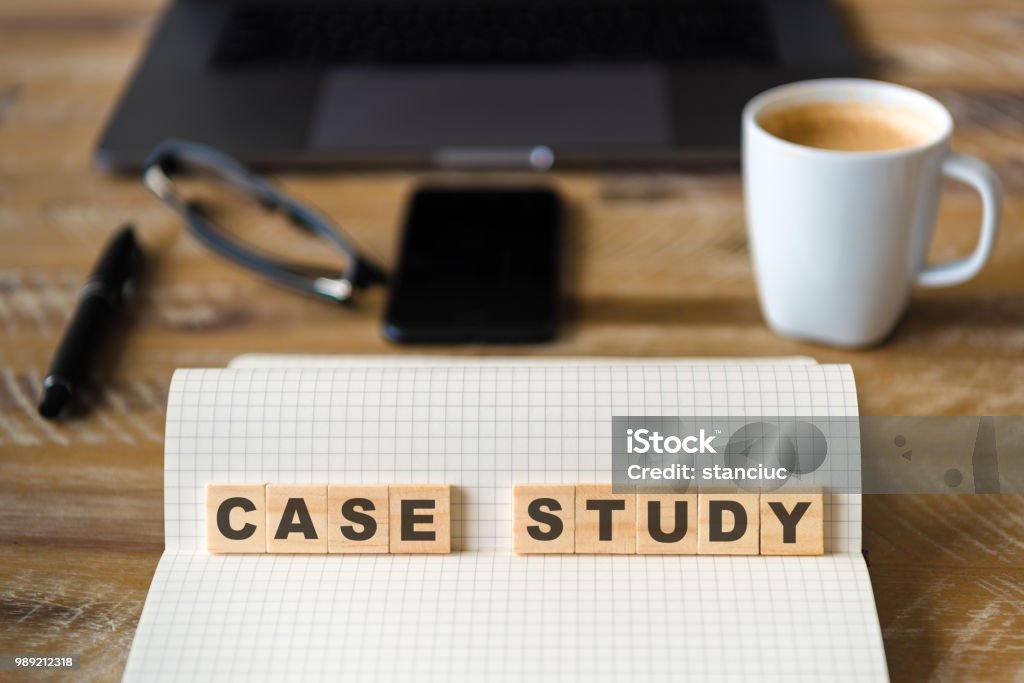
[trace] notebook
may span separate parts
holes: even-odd
[[[866,565],[861,555],[860,495],[831,493],[825,508],[826,555],[816,557],[640,556],[516,556],[511,549],[511,495],[514,482],[608,482],[610,474],[612,415],[857,415],[856,389],[850,368],[806,361],[552,360],[329,358],[246,358],[228,369],[178,370],[168,400],[165,458],[165,552],[157,568],[124,672],[124,681],[315,681],[732,680],[887,680],[886,660]],[[452,485],[452,555],[211,555],[206,552],[204,491],[208,482],[448,483]]]

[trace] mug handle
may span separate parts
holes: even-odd
[[[941,264],[926,266],[917,277],[918,284],[927,287],[937,287],[953,285],[969,280],[979,272],[990,257],[997,238],[1002,213],[1003,193],[1001,182],[991,167],[982,160],[961,154],[952,153],[943,161],[942,170],[944,175],[974,187],[981,195],[983,211],[980,237],[973,253],[965,258]]]

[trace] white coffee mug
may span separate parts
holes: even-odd
[[[762,93],[749,102],[743,112],[743,174],[747,225],[762,312],[771,328],[782,335],[843,346],[866,346],[883,340],[895,327],[906,307],[914,283],[929,287],[959,284],[976,275],[988,259],[996,241],[1002,206],[1002,185],[990,167],[978,159],[950,152],[952,117],[946,108],[934,98],[904,86],[862,79],[826,79],[789,84]],[[851,101],[883,104],[920,117],[933,134],[919,145],[881,151],[835,151],[794,144],[768,133],[759,123],[766,114],[798,104]],[[983,210],[980,238],[974,252],[965,259],[937,265],[925,264],[937,216],[943,174],[973,186],[981,195]]]

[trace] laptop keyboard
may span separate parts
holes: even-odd
[[[671,63],[773,62],[775,56],[769,29],[760,2],[753,0],[340,0],[319,5],[286,0],[272,3],[244,2],[232,7],[214,52],[213,64],[226,68],[277,65],[406,64],[520,64],[579,62],[614,62],[647,60]]]

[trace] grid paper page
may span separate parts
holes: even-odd
[[[269,354],[249,353],[234,357],[228,364],[228,368],[263,368],[312,367],[316,368],[376,366],[380,367],[471,366],[541,367],[546,366],[592,366],[596,364],[606,367],[675,365],[685,364],[702,365],[726,365],[817,364],[813,357],[801,356],[751,358],[711,358],[707,357],[679,358],[662,358],[640,357],[634,358],[612,357],[500,356],[477,357],[429,355],[315,354]]]
[[[125,680],[516,680],[535,678],[614,680],[633,675],[653,679],[743,677],[885,679],[884,653],[866,569],[860,556],[860,496],[832,496],[826,512],[829,555],[817,558],[709,557],[515,557],[511,552],[511,486],[518,481],[610,481],[612,415],[856,415],[856,393],[849,367],[807,365],[641,365],[501,366],[485,364],[444,367],[371,367],[178,371],[169,399],[165,477],[167,551],[157,571],[125,673]],[[204,489],[207,481],[292,482],[436,482],[453,484],[453,554],[448,556],[210,556],[205,553]]]

